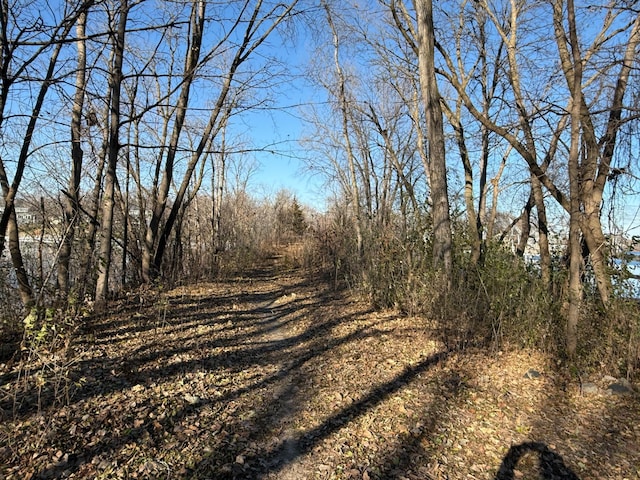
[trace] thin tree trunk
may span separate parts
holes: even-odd
[[[106,149],[107,139],[103,138],[102,146],[97,156],[97,164],[95,181],[91,197],[92,201],[90,209],[87,213],[89,223],[88,225],[84,243],[83,253],[81,258],[82,272],[80,276],[80,298],[84,298],[87,295],[95,296],[95,278],[92,273],[94,271],[95,249],[98,229],[100,225],[97,218],[100,207],[104,168],[106,161]],[[103,127],[103,135],[108,135],[108,129]],[[105,120],[109,115],[104,115]]]
[[[107,155],[107,166],[103,199],[102,218],[100,233],[100,238],[98,270],[98,277],[96,285],[95,307],[98,311],[105,307],[108,294],[109,276],[111,261],[114,206],[115,202],[116,169],[120,146],[119,138],[121,86],[123,77],[122,68],[123,63],[126,28],[129,10],[128,0],[122,0],[120,4],[118,23],[114,41],[114,56],[110,74],[110,94],[111,100],[109,126],[109,135]]]
[[[506,166],[507,159],[509,158],[512,148],[510,145],[503,155],[499,168],[495,175],[490,181],[492,188],[492,204],[485,224],[486,228],[486,238],[483,243],[486,243],[486,239],[492,239],[494,235],[494,228],[498,210],[498,201],[500,190],[500,180]],[[485,207],[479,208],[479,216],[485,211]],[[486,198],[489,194],[485,191],[481,198]],[[488,189],[486,184],[484,190]]]
[[[482,255],[482,245],[480,216],[476,213],[474,197],[473,178],[473,170],[469,154],[466,143],[464,128],[460,120],[461,116],[461,101],[459,98],[456,103],[455,113],[448,108],[444,110],[454,131],[464,175],[464,198],[468,232],[469,238],[471,245],[471,265],[478,265]],[[481,197],[482,195],[482,183],[481,185]],[[483,205],[484,201],[479,203]]]
[[[8,247],[14,270],[16,274],[19,294],[22,302],[26,309],[29,309],[35,305],[35,301],[32,288],[30,284],[29,277],[26,271],[20,247],[19,234],[14,205],[10,207],[8,226],[7,224]]]
[[[515,249],[515,253],[518,258],[523,257],[531,234],[531,215],[534,205],[533,193],[531,191],[528,199],[519,218],[521,229],[519,239]]]
[[[416,0],[416,7],[418,23],[419,69],[421,89],[427,122],[427,131],[429,147],[429,160],[431,187],[431,194],[433,202],[433,263],[435,268],[443,270],[448,285],[451,285],[453,268],[452,255],[452,237],[448,195],[444,131],[440,98],[435,75],[435,35],[433,23],[432,0]]]
[[[68,189],[63,200],[63,222],[66,233],[63,237],[58,260],[57,282],[61,298],[66,301],[70,287],[70,274],[69,267],[75,233],[75,226],[79,218],[79,195],[83,158],[83,151],[81,146],[82,128],[82,114],[84,103],[86,84],[86,54],[85,33],[87,17],[86,12],[82,12],[78,17],[76,29],[78,57],[74,100],[71,115],[71,172]]]
[[[128,249],[129,241],[129,227],[130,223],[129,206],[130,199],[129,198],[129,188],[130,178],[129,169],[127,169],[125,184],[125,191],[122,197],[123,225],[122,269],[121,280],[121,287],[124,289],[127,283]]]
[[[217,173],[212,180],[212,187],[214,192],[214,196],[212,200],[212,220],[213,236],[212,243],[216,252],[221,252],[225,250],[221,233],[222,221],[222,214],[223,196],[225,192],[226,158],[224,134],[223,133],[222,148],[216,170],[213,171]],[[212,157],[212,165],[215,161]]]
[[[544,195],[542,190],[542,186],[538,178],[533,175],[531,177],[531,189],[533,194],[533,198],[536,209],[538,224],[538,245],[540,258],[541,276],[542,281],[547,289],[551,290],[551,255],[549,247],[549,238],[548,222],[546,212],[546,207],[544,201]]]
[[[581,137],[582,77],[583,68],[576,29],[573,0],[567,0],[567,18],[569,29],[569,42],[573,59],[573,68],[571,96],[571,137],[568,163],[570,190],[569,263],[568,297],[566,333],[566,342],[567,354],[571,357],[576,356],[578,328],[582,299],[581,267],[582,261],[581,234],[580,183],[580,168],[579,164]],[[558,5],[563,0],[558,0]]]
[[[362,224],[363,224],[361,203],[356,171],[354,154],[349,133],[348,122],[348,104],[346,92],[346,80],[339,59],[339,38],[330,9],[326,2],[321,2],[326,12],[327,21],[332,32],[334,53],[333,51],[335,71],[338,78],[338,99],[341,118],[342,135],[345,143],[346,153],[349,169],[350,191],[352,206],[355,217],[355,224],[356,248],[358,260],[362,260],[364,254]]]

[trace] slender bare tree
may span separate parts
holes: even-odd
[[[440,95],[436,79],[435,60],[435,34],[433,22],[433,6],[431,0],[415,0],[415,7],[417,15],[418,34],[417,38],[420,81],[422,97],[425,104],[426,123],[429,153],[429,166],[431,194],[433,205],[433,257],[434,267],[443,271],[448,284],[452,281],[453,258],[452,249],[452,237],[447,177],[446,152],[441,101]]]
[[[362,259],[364,253],[363,246],[363,218],[355,155],[351,137],[349,131],[349,122],[350,110],[355,106],[349,103],[345,74],[342,67],[340,59],[340,38],[333,19],[333,14],[327,2],[323,2],[322,4],[326,13],[326,19],[330,29],[332,37],[334,66],[337,84],[337,95],[338,110],[340,114],[341,133],[345,148],[345,153],[347,161],[348,169],[347,175],[349,188],[349,199],[355,219],[354,223],[356,240],[356,248],[358,259]]]
[[[98,276],[96,286],[95,307],[98,311],[105,306],[109,289],[109,276],[112,258],[113,217],[114,213],[116,184],[117,180],[116,169],[121,149],[120,137],[121,115],[121,100],[125,43],[129,13],[136,2],[131,3],[127,0],[121,0],[118,4],[115,17],[115,23],[111,32],[113,55],[109,71],[109,95],[110,99],[109,132],[108,137],[106,170],[99,242],[98,265]]]
[[[87,11],[85,10],[78,15],[76,27],[77,65],[75,84],[75,91],[71,113],[71,167],[68,188],[64,194],[63,203],[64,207],[63,216],[64,234],[59,252],[57,278],[59,294],[65,300],[70,290],[70,273],[69,269],[76,228],[80,218],[80,187],[84,153],[82,147],[83,125],[82,125],[86,86],[86,33]]]
[[[78,17],[88,6],[89,2],[77,2],[64,11],[62,16],[52,25],[41,17],[34,21],[30,14],[24,17],[25,9],[21,2],[12,2],[1,0],[0,8],[0,127],[4,131],[12,130],[21,132],[21,139],[17,140],[20,146],[14,151],[9,152],[5,150],[0,157],[0,184],[3,193],[4,207],[0,220],[0,254],[3,252],[7,233],[9,234],[9,246],[11,258],[18,277],[18,285],[23,302],[28,306],[34,301],[31,287],[24,266],[20,246],[17,221],[15,213],[15,202],[33,146],[34,138],[48,92],[57,79],[60,54]],[[35,92],[35,96],[29,102],[31,106],[26,123],[19,126],[15,124],[10,128],[8,122],[22,117],[22,112],[8,111],[9,105],[14,95],[20,95],[30,89]],[[7,167],[8,155],[14,157],[13,178]],[[24,89],[22,83],[27,83],[29,87]],[[40,61],[46,65],[42,71]]]
[[[253,3],[243,2],[237,17],[216,44],[204,53],[200,52],[202,40],[205,30],[205,1],[195,0],[192,3],[190,47],[187,52],[178,105],[169,142],[163,149],[162,178],[154,195],[151,217],[146,230],[142,263],[142,277],[147,282],[159,275],[166,247],[178,217],[194,172],[199,164],[207,159],[206,149],[227,123],[229,117],[237,106],[238,92],[252,88],[251,82],[241,79],[240,67],[246,63],[279,26],[289,19],[298,1],[271,4],[261,1]],[[181,141],[185,114],[188,110],[190,93],[199,69],[207,68],[220,50],[226,50],[231,57],[221,73],[219,88],[212,102],[209,117],[204,127],[198,134],[198,141],[190,152],[170,206],[168,202],[170,187],[174,178],[174,165]]]

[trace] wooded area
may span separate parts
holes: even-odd
[[[640,9],[635,2],[489,0],[381,0],[366,2],[239,0],[220,2],[201,0],[13,0],[0,0],[0,182],[3,200],[0,224],[0,317],[3,341],[0,362],[29,362],[36,353],[68,350],[76,332],[109,311],[111,301],[249,273],[261,260],[295,245],[295,265],[367,299],[372,306],[435,321],[435,335],[448,347],[532,348],[551,353],[581,374],[601,367],[629,380],[638,379],[640,359],[638,192],[640,140]],[[306,164],[306,173],[322,180],[328,193],[325,207],[304,204],[293,192],[282,191],[268,198],[251,189],[260,151],[278,154],[278,146],[255,145],[237,125],[281,107],[298,118],[305,132],[292,151]],[[308,103],[283,107],[277,101],[292,84],[303,85]],[[286,65],[293,57],[305,64]]]

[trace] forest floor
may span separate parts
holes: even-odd
[[[607,394],[602,379],[594,378],[595,390],[587,394],[553,360],[536,351],[447,350],[436,340],[428,321],[390,311],[373,311],[367,302],[334,290],[320,279],[275,262],[242,277],[135,297],[113,303],[108,314],[90,318],[64,357],[42,352],[26,366],[22,361],[0,365],[0,479],[78,478],[89,479],[376,479],[640,479],[640,402],[637,391],[620,395]]]

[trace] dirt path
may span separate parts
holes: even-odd
[[[273,399],[271,420],[278,431],[278,436],[275,440],[282,444],[275,455],[266,461],[268,468],[278,471],[277,478],[284,480],[297,480],[308,477],[304,467],[300,467],[296,460],[300,456],[302,448],[296,435],[296,430],[291,421],[292,413],[296,410],[298,401],[297,394],[302,385],[299,376],[284,374],[272,385],[272,393]],[[301,295],[308,295],[306,291],[297,292],[292,290],[291,277],[285,277],[284,281],[280,280],[279,285],[283,294],[274,299],[266,301],[258,307],[258,321],[263,324],[268,324],[273,327],[266,331],[261,340],[267,344],[284,345],[296,343],[296,333],[287,325],[288,321],[283,314],[283,310],[287,304],[295,303]],[[289,372],[291,365],[282,362],[279,366],[281,372]],[[274,264],[277,269],[278,262]]]
[[[109,315],[94,320],[78,340],[72,357],[66,360],[43,355],[40,368],[27,372],[15,366],[1,370],[0,478],[21,479],[29,478],[306,479],[494,479],[502,464],[502,478],[533,478],[537,458],[543,461],[545,478],[615,479],[640,478],[640,408],[637,395],[609,396],[601,392],[586,396],[555,371],[554,361],[534,352],[446,351],[434,338],[428,323],[391,312],[373,312],[366,303],[333,291],[322,282],[274,262],[243,278],[179,288],[163,294],[116,303]],[[523,377],[530,368],[542,373],[538,378]]]

